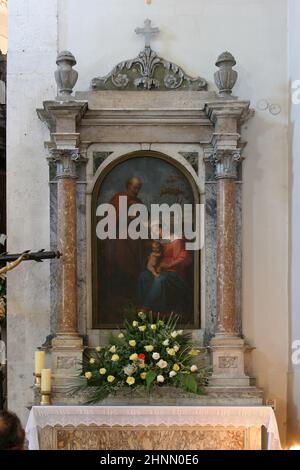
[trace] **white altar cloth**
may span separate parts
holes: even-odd
[[[94,425],[98,426],[103,425],[112,426],[116,425],[123,426],[136,426],[141,425],[146,426],[175,425],[212,426],[255,427],[259,428],[263,426],[268,430],[268,450],[281,450],[280,441],[277,424],[274,412],[271,407],[263,406],[252,407],[220,406],[199,407],[195,406],[70,406],[34,406],[31,410],[26,428],[26,433],[29,444],[29,450],[39,450],[38,429],[58,425],[65,426]]]

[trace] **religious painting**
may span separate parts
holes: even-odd
[[[200,316],[200,250],[187,250],[184,235],[176,236],[172,216],[168,238],[163,238],[164,233],[159,219],[151,220],[149,215],[153,207],[165,205],[171,208],[174,204],[181,207],[193,206],[199,202],[199,194],[196,186],[181,169],[160,154],[150,153],[142,153],[124,157],[100,177],[94,188],[92,207],[92,221],[93,309],[93,328],[114,328],[122,325],[131,307],[165,317],[175,314],[180,316],[181,327],[192,328],[199,328]],[[129,214],[134,207],[145,208],[149,222],[146,233],[150,236],[138,237],[128,237],[128,224],[136,220],[136,214]],[[99,207],[108,207],[114,216],[117,229],[113,236],[101,237],[97,236],[99,226],[104,220],[104,212],[100,214]],[[108,227],[111,219],[105,221]],[[123,218],[127,210],[125,224]]]

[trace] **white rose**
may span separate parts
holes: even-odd
[[[183,330],[178,330],[177,333],[178,335],[182,335],[183,334]]]
[[[192,373],[193,372],[195,372],[199,369],[198,368],[196,365],[192,365],[190,369]]]
[[[157,382],[159,383],[163,383],[165,379],[164,378],[162,375],[158,375],[157,378]]]
[[[178,352],[180,348],[179,347],[178,345],[174,345],[173,350],[174,348],[175,352]]]
[[[162,344],[165,346],[168,346],[169,344],[169,339],[167,339],[164,341],[163,342]]]
[[[157,364],[158,367],[162,369],[166,368],[168,366],[167,362],[161,359]]]
[[[159,360],[160,358],[160,354],[158,352],[154,352],[152,355],[152,358],[155,360]]]
[[[123,368],[124,372],[127,376],[129,376],[133,375],[136,370],[136,367],[132,366],[134,365],[128,364],[127,366]]]
[[[171,334],[171,337],[175,339],[178,335],[177,331],[173,331]]]
[[[177,374],[174,370],[170,372],[169,375],[170,378],[175,377]]]

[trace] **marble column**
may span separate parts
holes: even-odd
[[[80,161],[80,153],[78,148],[56,148],[51,150],[50,162],[56,162],[56,175],[58,187],[58,249],[62,254],[60,261],[58,284],[59,300],[57,330],[56,336],[52,341],[52,363],[54,380],[53,393],[53,403],[70,403],[67,392],[77,379],[79,363],[82,359],[82,339],[78,334],[77,289],[77,224],[76,187],[77,171],[76,167]]]
[[[57,335],[78,336],[77,299],[77,228],[76,218],[77,216],[76,199],[76,163],[80,158],[80,154],[78,149],[54,149],[51,153],[51,160],[56,162],[57,168],[57,173],[56,175],[58,187],[57,193],[58,197],[58,250],[62,253],[60,269],[59,284],[60,288],[58,318],[58,324]]]
[[[236,284],[235,261],[235,245],[236,241],[235,230],[235,212],[237,165],[241,158],[241,149],[216,148],[209,159],[215,168],[215,177],[217,181],[217,319],[215,337],[210,341],[213,354],[213,374],[211,380],[211,385],[224,386],[249,386],[249,379],[244,372],[244,341],[238,334],[236,327]]]
[[[237,163],[240,159],[240,150],[218,150],[213,155],[213,162],[215,166],[215,177],[217,181],[217,326],[216,335],[228,337],[237,335],[236,331],[235,304],[236,293],[235,262],[235,201],[236,195],[235,191],[236,169]]]

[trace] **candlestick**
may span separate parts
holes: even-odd
[[[50,392],[44,393],[42,391],[41,395],[41,399],[40,404],[42,406],[50,406],[51,404],[51,394]]]
[[[35,380],[34,384],[36,388],[40,389],[41,383],[41,374],[38,374],[34,373]]]
[[[41,406],[47,406],[51,405],[51,373],[52,373],[51,369],[42,369],[41,372],[41,403],[40,401]]]

